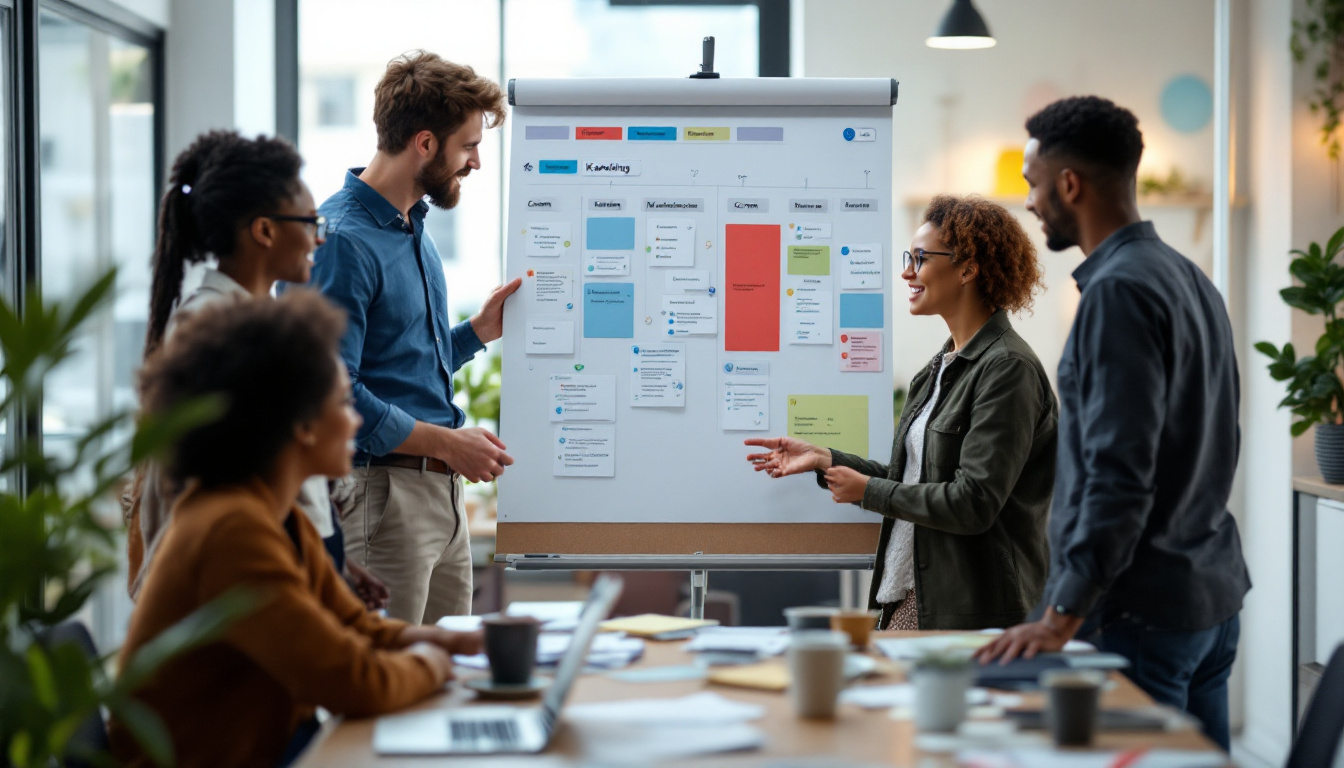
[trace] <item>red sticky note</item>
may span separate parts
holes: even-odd
[[[762,225],[728,224],[726,228],[724,250],[726,286],[725,297],[725,351],[779,351],[781,243],[780,225]]]
[[[593,127],[581,126],[576,128],[575,137],[578,140],[622,140],[623,131],[621,127]]]

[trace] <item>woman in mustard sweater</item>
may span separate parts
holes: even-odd
[[[184,487],[141,593],[122,652],[123,667],[145,645],[197,609],[238,586],[262,598],[261,606],[231,626],[222,639],[185,653],[160,669],[135,696],[162,720],[171,736],[177,766],[271,766],[289,763],[315,731],[314,707],[351,715],[373,715],[404,707],[437,692],[451,675],[450,653],[477,653],[480,638],[386,619],[370,613],[338,576],[312,523],[295,506],[303,480],[313,475],[341,476],[349,471],[354,436],[361,420],[350,405],[350,383],[335,351],[345,325],[341,313],[312,292],[293,292],[276,301],[223,301],[185,319],[168,343],[148,361],[140,382],[146,415],[162,414],[205,395],[220,398],[223,417],[188,432],[174,446],[164,465],[169,476]],[[113,719],[111,731],[114,755],[127,766],[152,765],[124,724]]]

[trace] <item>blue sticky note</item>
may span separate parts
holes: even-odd
[[[884,328],[883,297],[881,293],[840,293],[840,328]]]
[[[634,318],[633,283],[613,283],[601,282],[584,284],[584,300],[583,337],[588,338],[633,338]]]
[[[588,250],[633,250],[635,246],[635,219],[631,217],[594,217],[587,219],[586,246]]]

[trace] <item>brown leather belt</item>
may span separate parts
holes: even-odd
[[[454,474],[452,468],[445,462],[436,458],[415,456],[404,454],[392,453],[384,456],[370,457],[369,464],[376,466],[387,466],[411,469],[419,471],[428,471],[448,475]]]

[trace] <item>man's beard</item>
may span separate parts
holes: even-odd
[[[1066,212],[1057,190],[1051,189],[1048,207],[1048,215],[1042,215],[1041,219],[1047,228],[1046,237],[1046,246],[1052,251],[1058,252],[1066,250],[1077,245],[1078,235],[1078,230],[1076,217]]]
[[[425,192],[431,203],[436,207],[446,210],[454,208],[459,202],[461,188],[460,182],[470,171],[469,167],[455,173],[449,173],[445,154],[441,151],[433,163],[421,169],[417,175],[416,182]]]

